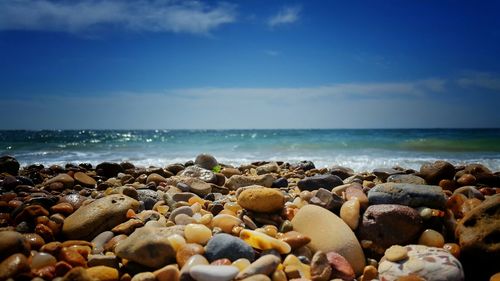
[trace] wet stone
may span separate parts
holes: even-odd
[[[396,183],[385,183],[383,184],[378,184],[368,192],[368,197],[370,205],[377,204],[395,204],[404,205],[412,207],[426,207],[442,209],[445,207],[446,200],[440,186],[424,185],[404,184]]]
[[[300,190],[310,190],[308,191],[316,190],[320,188],[324,188],[325,189],[330,190],[335,187],[343,184],[343,183],[342,179],[336,176],[332,175],[314,175],[316,176],[308,177],[303,179],[298,182],[298,186]]]
[[[209,261],[213,261],[222,258],[227,258],[232,261],[243,258],[253,261],[254,259],[254,251],[250,246],[240,239],[228,234],[221,233],[213,236],[208,242],[205,248],[205,256]]]

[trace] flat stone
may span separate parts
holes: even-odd
[[[231,189],[231,190],[235,190],[241,187],[256,185],[267,187],[271,187],[273,182],[276,180],[276,177],[270,174],[266,174],[264,175],[250,176],[238,175],[234,175],[227,180],[225,184],[225,186]]]
[[[93,278],[98,281],[118,281],[119,279],[119,274],[117,269],[112,267],[104,266],[95,266],[87,269],[87,273],[89,277]]]
[[[189,191],[203,198],[205,196],[211,192],[212,192],[212,188],[211,184],[197,178],[184,176],[174,176],[169,178],[168,177],[166,184],[169,185],[175,186],[180,182],[187,184],[189,187]]]
[[[290,245],[292,249],[297,249],[304,246],[308,244],[311,240],[308,236],[302,234],[302,233],[293,230],[284,233],[279,237],[278,238],[284,242]]]
[[[323,188],[319,188],[316,193],[309,201],[310,205],[311,204],[317,205],[329,210],[334,211],[338,211],[341,207],[344,202],[344,200],[339,196],[333,193],[328,190]]]
[[[288,254],[291,250],[290,245],[282,241],[260,232],[247,229],[243,229],[240,233],[240,238],[248,244],[254,248],[262,250],[274,250],[282,254]]]
[[[326,253],[330,251],[334,251],[340,254],[346,258],[352,266],[357,274],[361,274],[365,264],[365,257],[357,238],[349,227],[343,220],[333,213],[323,208],[312,205],[307,205],[299,209],[292,221],[293,229],[311,238],[311,241],[308,246],[314,251],[322,251]]]
[[[460,262],[452,255],[444,249],[424,246],[420,245],[409,245],[404,247],[407,251],[408,258],[397,262],[393,262],[386,259],[382,259],[378,267],[379,276],[380,280],[395,281],[400,279],[399,278],[411,275],[422,278],[428,281],[460,281],[464,280],[464,273]]]
[[[256,169],[257,175],[261,175],[269,173],[276,173],[279,171],[279,167],[276,162],[272,162],[272,163],[265,164],[257,167]]]
[[[220,234],[214,235],[208,242],[205,248],[205,256],[209,261],[213,261],[218,259],[225,258],[234,261],[238,259],[243,258],[253,261],[254,259],[254,250],[247,244],[242,240],[229,234],[221,233]]]
[[[397,183],[417,184],[418,185],[425,185],[427,184],[425,180],[421,177],[415,175],[409,174],[396,174],[388,177],[386,181],[388,182]]]
[[[137,211],[139,207],[139,203],[138,201],[124,195],[114,194],[98,199],[93,202],[78,209],[64,220],[62,231],[65,236],[69,239],[78,240],[85,240],[90,241],[96,236],[102,232],[110,230],[117,225],[127,220],[126,214],[129,209]]]
[[[398,174],[404,174],[404,172],[402,171],[389,168],[378,168],[373,170],[373,174],[374,174],[380,179],[383,181],[387,181],[385,180],[390,176]]]
[[[393,245],[404,245],[416,239],[420,233],[423,223],[419,213],[414,209],[403,205],[385,204],[379,205],[372,205],[368,207],[363,215],[361,223],[358,230],[358,236],[360,240],[368,240],[373,242],[378,247],[385,249]]]
[[[118,243],[115,249],[116,255],[121,258],[124,258],[142,265],[154,268],[158,268],[165,265],[175,260],[175,252],[168,239],[167,238],[174,234],[184,235],[184,227],[180,226],[164,227],[148,227],[146,226],[135,230],[130,236]]]
[[[316,175],[311,177],[307,177],[301,180],[297,183],[298,186],[301,191],[306,190],[311,191],[316,190],[320,188],[324,188],[325,189],[330,190],[335,187],[343,184],[343,183],[342,179],[337,176],[333,175]]]
[[[285,201],[283,193],[279,190],[271,188],[267,188],[258,186],[255,186],[255,188],[249,188],[240,193],[237,200],[239,205],[245,209],[257,212],[267,213],[271,213],[279,211],[283,209]]]
[[[344,280],[350,281],[354,280],[356,276],[354,271],[350,263],[341,255],[336,252],[332,251],[326,253],[326,256],[330,266],[331,266],[332,270],[332,272],[330,278],[333,279],[338,278]]]
[[[75,179],[77,183],[81,184],[83,186],[89,187],[93,187],[97,184],[96,180],[86,174],[82,172],[76,172],[74,175],[74,179]]]
[[[190,268],[189,274],[192,278],[198,281],[227,281],[231,280],[239,273],[239,269],[237,267],[229,265],[196,265]]]
[[[404,247],[397,245],[393,245],[385,251],[384,257],[389,261],[393,262],[397,262],[406,259],[408,256],[408,250]]]
[[[74,184],[74,179],[70,176],[67,174],[66,174],[63,173],[51,178],[44,183],[44,185],[48,186],[52,184],[53,183],[59,182],[63,184],[65,188],[71,188]]]
[[[441,188],[442,187],[429,185],[419,185],[399,183],[384,183],[377,185],[368,192],[368,197],[370,205],[379,204],[395,204],[404,205],[412,207],[426,207],[444,209],[446,200]]]
[[[146,182],[146,184],[153,182],[157,185],[158,185],[163,182],[166,182],[167,180],[166,178],[156,173],[152,173],[147,177]]]

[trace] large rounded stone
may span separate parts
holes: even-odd
[[[199,196],[203,197],[212,192],[212,188],[211,184],[201,180],[197,178],[195,178],[184,176],[174,176],[169,178],[168,178],[166,182],[167,185],[177,186],[178,183],[183,183],[187,185],[189,189],[189,191]]]
[[[410,279],[413,280],[423,280],[418,277],[428,281],[460,281],[464,280],[464,273],[461,264],[455,257],[445,250],[440,248],[429,247],[421,245],[408,245],[406,247],[408,258],[395,262],[390,261],[385,258],[382,259],[378,266],[379,278],[381,280],[391,281],[402,280],[401,277],[414,276],[415,279]],[[473,279],[476,280],[484,280],[482,279]]]
[[[76,172],[74,175],[74,179],[80,184],[84,186],[90,187],[94,187],[97,183],[96,180],[86,174],[82,172]]]
[[[445,207],[446,199],[442,191],[441,187],[429,185],[419,185],[399,183],[384,183],[377,185],[368,192],[368,197],[370,205],[377,204],[395,204],[404,205],[412,207],[426,207],[442,209]]]
[[[126,214],[129,209],[138,210],[139,206],[139,202],[127,196],[115,194],[98,199],[91,203],[81,207],[68,217],[64,221],[62,232],[69,239],[90,241],[96,236],[102,232],[110,230],[117,225],[126,221]]]
[[[456,236],[458,237],[461,248],[461,256],[467,264],[474,264],[479,258],[484,266],[476,269],[473,265],[469,270],[478,272],[487,276],[495,273],[493,269],[497,266],[500,259],[500,193],[488,198],[482,203],[465,214],[465,215],[459,222],[456,228]],[[465,266],[468,277],[469,269],[466,264]]]
[[[324,188],[325,189],[330,190],[335,187],[343,184],[343,182],[341,178],[337,176],[333,175],[314,175],[316,176],[308,177],[303,179],[298,182],[298,186],[300,190],[306,190],[311,191],[316,190],[320,188]]]
[[[415,184],[420,185],[426,185],[426,181],[422,178],[418,176],[409,174],[396,174],[388,177],[386,181],[388,182],[399,183]]]
[[[180,235],[184,235],[184,226],[160,227],[148,227],[146,226],[135,230],[129,237],[119,242],[115,249],[116,254],[118,257],[127,259],[152,268],[159,268],[171,262],[175,261],[175,251],[167,238],[172,235],[176,234]]]
[[[108,178],[117,176],[117,174],[124,171],[122,167],[117,163],[104,162],[99,164],[98,164],[95,169],[97,174]]]
[[[437,161],[433,163],[428,163],[421,166],[420,171],[418,175],[425,179],[427,183],[432,184],[438,184],[440,180],[445,179],[452,179],[455,173],[455,169],[453,165],[445,161]]]
[[[414,209],[403,205],[382,204],[380,205],[373,205],[368,207],[365,212],[358,230],[360,240],[370,240],[378,247],[384,249],[396,244],[404,245],[416,239],[422,227],[423,222],[418,212]]]
[[[321,207],[310,205],[306,205],[300,209],[292,220],[293,229],[311,238],[311,241],[308,245],[312,250],[325,252],[334,251],[340,254],[346,258],[352,266],[357,275],[361,274],[365,265],[365,257],[357,238],[349,227],[343,220],[333,213]]]
[[[53,183],[58,182],[62,183],[66,188],[71,188],[74,184],[74,179],[70,176],[67,174],[62,173],[46,181],[45,184],[47,186]]]
[[[214,167],[218,165],[218,162],[215,158],[215,157],[209,154],[199,154],[196,158],[194,163],[198,166],[208,170],[212,170]]]
[[[238,199],[238,204],[242,207],[248,210],[265,213],[270,213],[275,212],[281,210],[284,206],[285,201],[284,196],[282,192],[276,189],[255,186],[255,188],[250,187],[239,194]]]
[[[0,264],[0,280],[4,281],[14,277],[19,274],[25,272],[30,272],[30,266],[27,258],[22,254],[17,253],[10,256],[4,260]]]
[[[209,261],[213,261],[219,259],[226,258],[232,261],[243,258],[253,261],[254,259],[254,250],[247,244],[242,240],[231,235],[223,233],[214,236],[209,240],[205,248],[205,256]]]

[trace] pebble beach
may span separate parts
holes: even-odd
[[[478,163],[459,165],[440,160],[422,164],[418,169],[406,167],[383,167],[361,172],[344,166],[316,167],[312,161],[259,161],[238,165],[231,165],[217,160],[217,155],[201,154],[190,161],[159,166],[142,166],[131,162],[69,163],[64,165],[20,164],[16,157],[0,156],[0,280],[91,280],[110,281],[169,280],[226,281],[235,280],[260,281],[311,280],[316,281],[343,280],[420,281],[500,280],[500,173]]]

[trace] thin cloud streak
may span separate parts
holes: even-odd
[[[194,34],[208,34],[219,26],[236,21],[236,6],[222,3],[216,6],[211,6],[195,1],[181,1],[171,0],[163,1],[155,0],[151,1],[143,0],[124,1],[108,0],[89,1],[89,0],[63,2],[50,0],[16,0],[12,1],[1,1],[0,6],[0,30],[23,30],[50,31],[74,33],[87,32],[103,26],[110,26],[133,31],[189,33]]]
[[[482,72],[472,72],[467,75],[457,80],[458,85],[464,88],[480,88],[495,91],[500,91],[500,75],[492,73]]]
[[[285,7],[280,10],[279,10],[277,14],[269,18],[268,23],[269,27],[274,27],[280,25],[290,24],[295,22],[299,20],[300,16],[301,8],[300,6],[294,6],[290,7]]]

